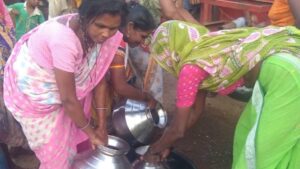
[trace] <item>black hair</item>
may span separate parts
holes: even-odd
[[[128,15],[126,19],[126,23],[132,22],[135,29],[139,29],[143,31],[148,31],[152,30],[156,28],[156,25],[153,17],[149,11],[148,10],[148,9],[141,5],[135,2],[131,1],[127,6],[129,11]]]
[[[128,13],[126,3],[120,0],[83,0],[83,1],[80,7],[79,8],[79,14],[82,24],[87,24],[98,16],[105,14],[116,15],[120,15],[121,17],[121,22],[122,20],[121,26],[122,26],[126,23],[124,22]]]

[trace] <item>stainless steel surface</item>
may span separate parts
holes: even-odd
[[[145,102],[138,101],[127,99],[124,104],[114,109],[113,114],[113,126],[118,136],[123,138],[130,142],[129,136],[131,136],[138,142],[144,144],[148,144],[153,140],[155,133],[161,131],[166,126],[167,122],[167,115],[165,111],[160,107],[156,108],[157,109],[150,110]]]
[[[136,148],[135,151],[136,154],[141,156],[145,154],[148,150],[150,146],[148,145],[144,146],[141,146]]]
[[[168,167],[170,169],[198,169],[194,163],[188,158],[183,154],[173,150],[165,160],[163,161],[164,167]],[[137,169],[137,163],[140,158],[138,151],[141,151],[141,153],[149,147],[147,146],[143,146],[135,149],[135,151],[137,154],[136,153],[133,161],[132,159],[133,164],[133,168],[136,169]],[[142,164],[139,164],[139,168],[140,166]]]
[[[131,100],[126,101],[125,110],[125,118],[127,123],[126,123],[131,133],[137,140],[138,141],[142,143],[150,139],[151,135],[152,134],[150,134],[155,126],[155,124],[150,111],[145,103]]]
[[[157,110],[158,118],[159,120],[157,124],[155,125],[160,128],[165,128],[167,124],[167,115],[166,111],[161,108],[160,108],[158,109]]]
[[[168,165],[166,164],[168,163],[159,162],[161,163],[151,163],[140,160],[133,165],[133,169],[169,169]]]
[[[96,150],[90,151],[85,152],[76,156],[73,165],[72,169],[132,169],[132,167],[125,155],[129,150],[130,148],[127,142],[117,137],[113,136],[109,136],[108,142],[108,146],[99,146]]]

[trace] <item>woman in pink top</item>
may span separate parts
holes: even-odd
[[[14,48],[5,68],[4,79],[4,92],[5,104],[15,118],[20,124],[31,148],[39,159],[41,164],[40,169],[65,169],[69,168],[76,151],[77,144],[89,138],[92,145],[98,145],[107,143],[107,135],[105,125],[105,113],[99,113],[99,123],[97,129],[93,129],[90,125],[90,113],[91,101],[93,97],[96,108],[101,112],[103,105],[103,78],[109,67],[114,57],[122,38],[122,34],[118,30],[122,21],[127,14],[125,3],[115,0],[91,0],[83,2],[78,14],[65,15],[46,22],[33,30],[29,32],[20,39]]]

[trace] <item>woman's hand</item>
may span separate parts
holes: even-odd
[[[168,127],[166,127],[162,135],[159,140],[154,143],[146,154],[145,157],[147,161],[159,161],[164,158],[169,154],[169,151],[165,150],[167,149],[171,146],[179,139],[183,138],[186,131],[189,118],[190,114],[190,107],[186,107],[188,108],[178,108],[177,112],[170,122]]]
[[[99,135],[97,130],[92,129],[91,132],[87,132],[87,134],[91,143],[93,149],[95,149],[97,146],[102,145],[106,145],[107,143],[107,136],[106,134],[106,138],[103,136],[101,136]]]
[[[172,148],[168,148],[166,149],[160,153],[161,159],[164,160],[168,157],[172,150]]]
[[[90,120],[87,119],[84,114],[85,114],[83,110],[82,104],[78,99],[76,93],[75,77],[73,73],[68,72],[55,68],[54,71],[58,89],[59,89],[60,96],[63,107],[65,112],[72,120],[79,129],[86,133],[90,140],[93,147],[100,145],[104,145],[107,141],[99,135],[96,131],[90,124]],[[101,122],[105,125],[107,123]],[[105,114],[103,114],[104,118]]]
[[[157,163],[163,160],[161,159],[160,154],[154,154],[146,153],[145,155],[141,157],[141,160],[145,160],[146,162],[153,163]]]
[[[107,129],[104,127],[97,127],[96,129],[96,133],[103,142],[105,146],[106,145],[108,144],[108,136]]]
[[[147,151],[147,152],[143,157],[142,155],[141,159],[151,163],[157,163],[163,161],[167,158],[171,151],[171,148],[168,148],[166,149],[161,152],[153,154],[151,154],[151,151]]]
[[[150,109],[154,108],[155,108],[155,107],[157,103],[157,102],[149,93],[145,92],[143,92],[144,98],[146,99],[144,99],[147,103],[149,108],[152,108]]]

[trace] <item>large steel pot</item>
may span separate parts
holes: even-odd
[[[146,103],[144,102],[127,99],[119,105],[114,108],[112,118],[112,122],[114,130],[116,135],[124,139],[128,142],[133,146],[138,145],[146,145],[154,142],[159,136],[165,127],[167,123],[167,114],[160,106],[155,109],[149,109]]]
[[[108,146],[98,146],[97,150],[89,151],[85,152],[76,156],[73,165],[73,169],[132,169],[132,167],[126,156],[125,156],[127,152],[128,152],[130,148],[127,142],[122,139],[119,138],[114,136],[109,136],[108,142]]]

